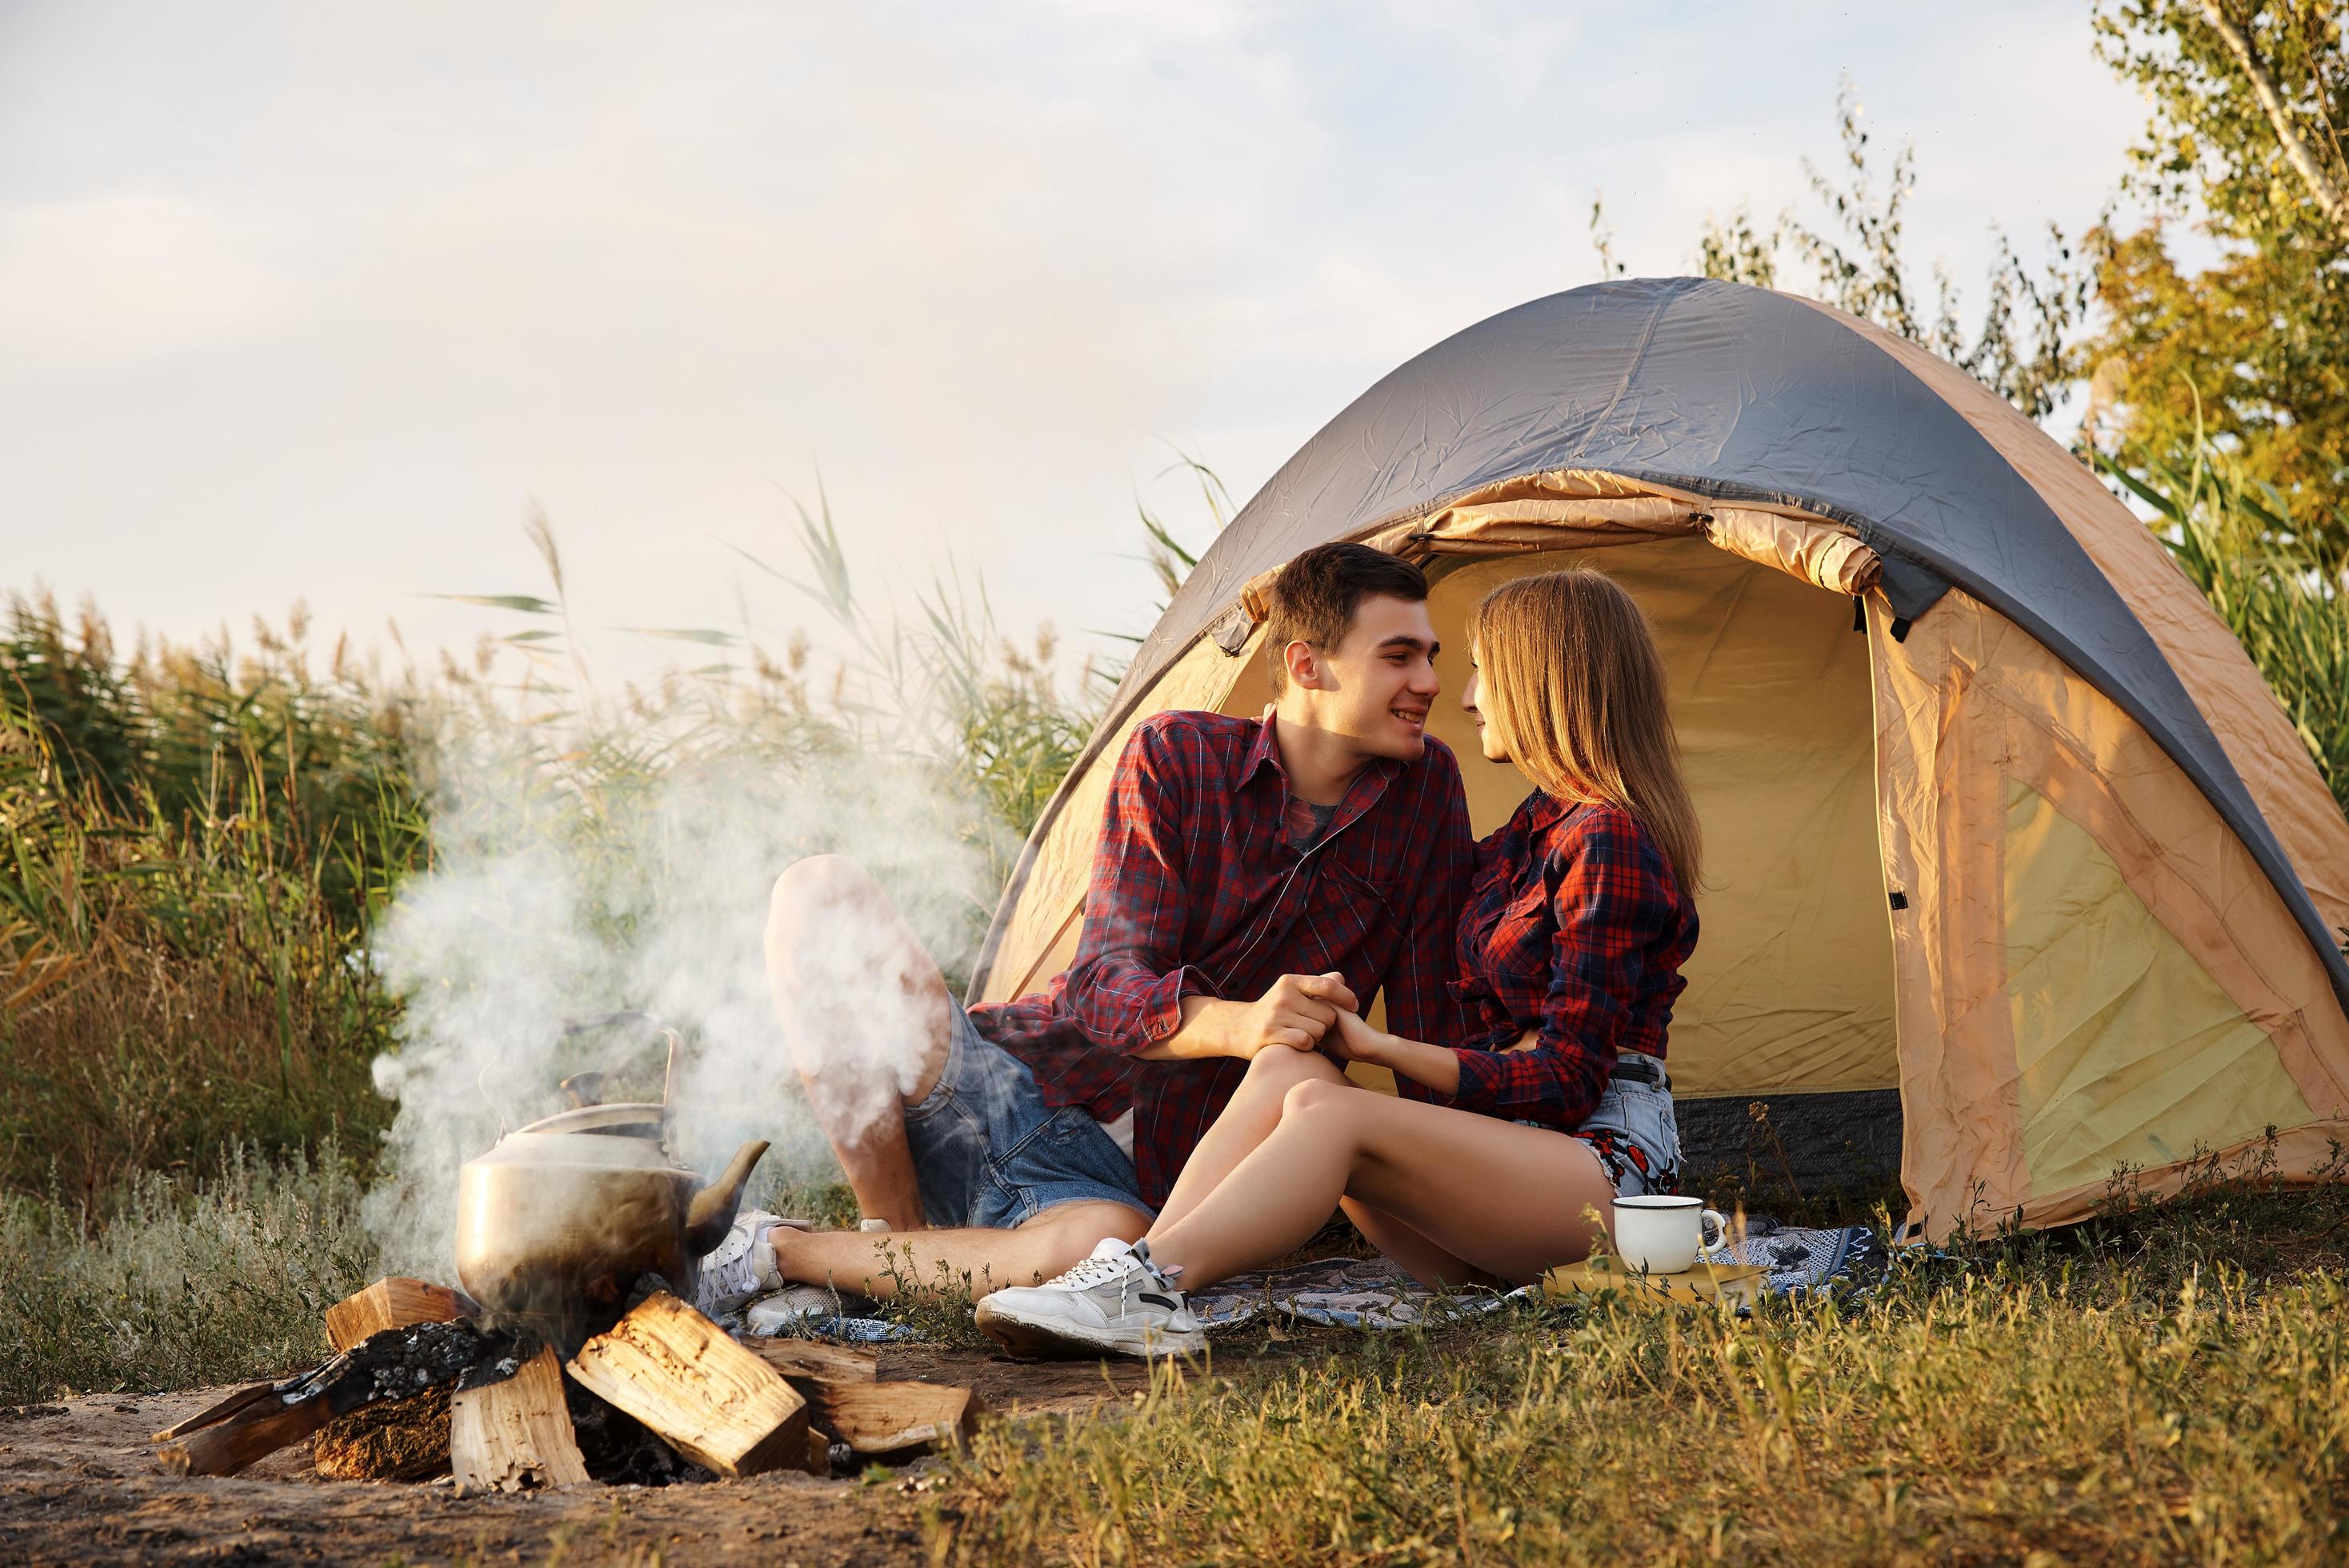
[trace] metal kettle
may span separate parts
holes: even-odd
[[[595,1075],[581,1075],[564,1086],[582,1104],[506,1134],[492,1149],[461,1166],[459,1181],[456,1258],[460,1281],[495,1326],[530,1330],[569,1349],[615,1322],[641,1275],[657,1274],[688,1301],[695,1295],[697,1258],[717,1247],[730,1230],[749,1175],[771,1145],[758,1139],[743,1143],[719,1179],[706,1186],[667,1150],[670,1108],[664,1102],[593,1104]]]

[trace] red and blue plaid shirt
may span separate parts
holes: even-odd
[[[1096,849],[1076,960],[1041,993],[970,1010],[978,1030],[1032,1068],[1049,1104],[1081,1104],[1104,1122],[1133,1108],[1135,1163],[1142,1198],[1155,1207],[1246,1072],[1242,1060],[1143,1061],[1133,1055],[1176,1032],[1187,995],[1252,1002],[1284,974],[1340,973],[1365,1007],[1382,992],[1389,1026],[1409,1037],[1450,1044],[1466,1038],[1464,1016],[1449,995],[1456,919],[1472,872],[1474,849],[1458,767],[1449,749],[1431,738],[1417,762],[1374,760],[1358,776],[1319,843],[1301,853],[1285,833],[1289,790],[1271,721],[1173,711],[1139,725],[1117,765]]]
[[[1687,984],[1679,972],[1697,943],[1698,919],[1661,848],[1630,814],[1611,805],[1562,802],[1537,789],[1501,828],[1476,846],[1476,869],[1458,927],[1459,973],[1452,992],[1469,1011],[1480,1043],[1460,1049],[1460,1082],[1449,1105],[1573,1131],[1588,1117],[1621,1054],[1635,1052],[1663,1058],[1672,1004]],[[1411,1099],[1439,1099],[1433,1092],[1405,1080],[1398,1087]],[[1503,1050],[1529,1031],[1538,1031],[1538,1043],[1522,1052]]]

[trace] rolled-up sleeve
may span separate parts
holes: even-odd
[[[1065,996],[1071,1016],[1089,1041],[1106,1050],[1132,1055],[1173,1034],[1179,1026],[1184,996],[1216,994],[1204,972],[1178,962],[1192,906],[1183,789],[1190,772],[1174,754],[1184,738],[1162,725],[1145,722],[1131,737],[1115,769],[1092,865],[1078,954],[1067,973]]]

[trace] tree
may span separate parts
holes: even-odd
[[[2179,464],[2205,430],[2251,481],[2271,485],[2298,511],[2312,514],[2349,476],[2349,168],[2340,128],[2349,121],[2349,60],[2343,56],[2343,0],[2095,0],[2098,55],[2146,91],[2152,111],[2124,186],[2155,206],[2156,221],[2105,245],[2095,284],[2109,323],[2088,352],[2097,370],[2086,433],[2102,450]],[[2189,273],[2170,244],[2185,214],[2220,247],[2215,263]]]
[[[1707,221],[1695,262],[1702,275],[1774,287],[1783,275],[1779,253],[1789,246],[1814,274],[1817,297],[1942,355],[2036,419],[2048,413],[2078,371],[2075,340],[2087,315],[2092,269],[2079,263],[2060,229],[2049,224],[2050,258],[2035,275],[2020,259],[2002,231],[1987,284],[1982,322],[1971,339],[1961,325],[1959,292],[1939,264],[1932,267],[1932,301],[1915,285],[1906,253],[1904,208],[1917,183],[1913,147],[1904,146],[1893,158],[1883,191],[1877,191],[1856,93],[1847,79],[1837,96],[1838,126],[1848,184],[1838,185],[1805,159],[1801,167],[1829,217],[1826,225],[1813,228],[1787,211],[1763,231],[1742,205],[1725,223]]]

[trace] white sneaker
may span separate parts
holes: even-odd
[[[1104,1351],[1140,1357],[1193,1353],[1204,1348],[1206,1335],[1192,1313],[1184,1292],[1150,1260],[1147,1243],[1102,1242],[1092,1255],[1058,1278],[1039,1286],[1001,1289],[978,1302],[975,1315],[978,1328],[1015,1354],[1028,1357],[1096,1355]]]
[[[698,1263],[695,1305],[703,1315],[714,1320],[734,1313],[750,1301],[784,1288],[787,1284],[777,1271],[773,1250],[767,1241],[768,1233],[781,1225],[804,1225],[762,1211],[750,1210],[739,1213],[726,1238]]]

